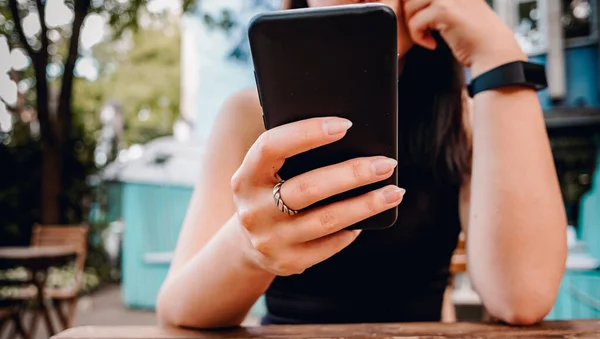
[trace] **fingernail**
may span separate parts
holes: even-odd
[[[362,230],[354,230],[352,231],[355,236],[356,237],[357,237],[361,234]]]
[[[397,165],[397,161],[393,159],[387,158],[383,159],[380,158],[375,160],[372,163],[374,174],[378,176],[382,175],[387,174],[392,171]]]
[[[338,118],[333,118],[335,119],[330,119],[325,121],[323,125],[323,127],[326,133],[330,135],[334,135],[342,133],[346,131],[352,126],[352,122],[346,119]]]
[[[385,189],[383,193],[386,203],[394,203],[402,199],[402,198],[406,192],[406,190],[398,187],[393,187],[391,188]]]

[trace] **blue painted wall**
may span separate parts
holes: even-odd
[[[122,201],[125,228],[123,242],[122,291],[124,303],[130,307],[154,309],[157,295],[168,270],[168,263],[150,263],[145,260],[145,256],[152,253],[171,252],[175,247],[177,239],[192,193],[192,187],[163,186],[129,183],[124,183]]]
[[[554,308],[548,316],[547,320],[584,319],[595,319],[600,318],[600,271],[573,272],[566,273],[562,281],[557,299]]]
[[[581,212],[582,214],[580,219],[579,236],[586,241],[590,251],[593,256],[600,259],[600,153],[598,159],[597,171],[596,172],[592,179],[592,188],[582,197],[581,204]],[[596,143],[600,148],[600,134],[596,138]],[[596,288],[600,291],[600,282]]]
[[[589,46],[567,49],[565,54],[565,63],[567,78],[566,86],[567,90],[567,95],[565,99],[564,106],[571,107],[579,107],[579,102],[583,102],[589,107],[600,107],[600,91],[599,80],[600,68],[598,54],[598,45],[589,45]],[[539,96],[543,108],[546,109],[553,107],[547,91],[541,91]],[[535,62],[545,64],[546,60],[545,55],[531,57],[530,59]]]

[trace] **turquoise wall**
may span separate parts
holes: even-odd
[[[157,263],[149,262],[144,258],[149,254],[173,251],[192,193],[192,187],[163,186],[128,183],[124,183],[123,188],[122,204],[125,227],[123,242],[122,291],[124,303],[129,307],[144,308],[154,308],[157,294],[168,270],[168,262]]]
[[[557,299],[554,308],[548,316],[546,320],[590,319],[596,319],[600,318],[600,271],[586,271],[578,272],[572,271],[566,273],[562,281]]]
[[[578,107],[580,103],[584,103],[588,107],[600,107],[599,82],[600,67],[598,53],[598,46],[596,44],[582,47],[566,49],[565,54],[565,64],[567,77],[566,82],[567,93],[563,105],[569,107]],[[553,107],[547,89],[540,92],[539,96],[543,108],[548,109]],[[531,57],[530,59],[535,62],[545,64],[546,60],[545,55]]]
[[[549,319],[577,319],[600,318],[600,270],[595,271],[581,272],[567,272],[563,280],[555,307],[551,314],[549,315]],[[581,215],[579,229],[578,228],[580,238],[587,244],[591,254],[596,258],[600,260],[600,154],[598,157],[598,168],[592,180],[592,188],[582,197],[581,204]],[[600,147],[600,135],[596,137],[596,142]]]
[[[579,234],[582,239],[586,241],[592,255],[600,260],[600,154],[598,160],[597,170],[592,179],[592,188],[582,197],[581,204],[581,213]],[[600,149],[600,135],[596,135],[596,143]],[[600,290],[600,282],[596,289]]]

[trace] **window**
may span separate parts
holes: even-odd
[[[592,43],[598,41],[597,23],[597,8],[598,0],[558,0],[562,2],[562,11],[561,24],[563,28],[567,46],[571,46]],[[513,29],[518,40],[524,50],[531,54],[536,54],[543,53],[545,49],[545,45],[543,33],[540,26],[543,13],[538,6],[538,0],[515,0],[515,6],[516,18]]]
[[[571,0],[567,1],[563,0],[563,15],[562,19],[565,30],[565,36],[567,39],[578,38],[589,38],[593,33],[592,24],[593,26],[592,13],[592,7],[591,0]]]
[[[534,53],[543,49],[543,35],[539,28],[540,15],[537,0],[526,0],[517,2],[517,25],[514,30],[517,38],[523,49],[532,53]]]

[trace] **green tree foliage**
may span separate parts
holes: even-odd
[[[33,53],[46,54],[48,63],[43,72],[36,70],[35,63],[44,57],[34,56],[30,67],[11,74],[14,80],[26,80],[31,89],[23,94],[18,104],[10,108],[13,114],[13,129],[8,133],[0,133],[0,246],[13,245],[26,245],[29,241],[32,225],[36,222],[44,222],[42,200],[43,187],[50,179],[43,173],[49,147],[53,147],[47,133],[38,133],[42,123],[39,114],[40,101],[49,112],[62,118],[47,123],[46,129],[58,131],[57,127],[68,128],[55,159],[59,161],[61,174],[58,184],[59,223],[74,224],[88,221],[91,205],[97,193],[91,180],[98,171],[94,161],[94,152],[100,127],[99,112],[103,104],[110,99],[120,101],[126,119],[124,139],[126,144],[147,142],[157,136],[169,134],[179,109],[180,37],[178,26],[173,18],[160,14],[150,18],[161,26],[139,29],[138,15],[150,15],[145,9],[147,1],[93,1],[99,5],[88,7],[88,12],[99,12],[109,16],[113,31],[113,38],[96,45],[91,52],[99,67],[99,79],[92,81],[75,77],[74,67],[67,67],[69,56],[75,60],[81,56],[77,53],[70,54],[74,27],[45,28],[56,38],[49,41],[45,53],[39,37],[25,39]],[[0,36],[6,37],[11,48],[23,47],[24,42],[12,17],[10,4],[0,0]],[[99,247],[98,237],[105,224],[92,225],[89,260],[99,271],[98,263],[106,263],[106,259]],[[56,105],[64,88],[64,79],[69,77],[69,72],[73,77],[66,111],[59,112]],[[21,18],[38,9],[36,2],[19,1],[16,6]],[[146,121],[138,121],[138,111],[147,106],[151,112]],[[30,107],[38,111],[38,121],[24,120]],[[39,101],[39,83],[47,84],[47,98]],[[53,76],[45,70],[58,65],[62,72]],[[130,40],[129,48],[118,47]],[[191,8],[192,1],[186,1],[186,8]],[[67,5],[73,10],[74,3],[67,1]],[[68,113],[67,125],[62,117]]]
[[[40,127],[37,136],[31,142],[39,143],[39,148],[43,150],[39,164],[41,170],[40,195],[39,212],[35,218],[44,223],[65,223],[71,221],[68,191],[69,183],[74,175],[71,171],[71,154],[76,151],[72,147],[80,146],[83,141],[74,139],[83,133],[75,121],[72,96],[74,91],[73,87],[76,80],[74,72],[80,51],[79,45],[82,26],[87,16],[92,13],[99,13],[108,18],[114,37],[121,37],[124,33],[138,30],[140,13],[149,14],[145,9],[150,0],[121,1],[117,0],[94,1],[90,0],[64,0],[65,4],[73,16],[71,23],[57,27],[51,27],[46,20],[46,12],[47,2],[40,0],[9,0],[0,2],[0,35],[6,37],[10,48],[22,47],[31,61],[30,69],[20,72],[12,72],[13,80],[27,79],[32,86],[30,92],[19,101],[16,106],[8,105],[18,121],[28,105],[33,107],[37,116],[36,123]],[[37,18],[40,28],[37,33],[27,36],[23,23],[23,18]],[[2,143],[14,145],[14,140],[24,138],[16,135],[2,135]],[[183,5],[186,10],[193,7],[194,0],[184,0]],[[30,142],[26,137],[25,143]]]
[[[122,106],[125,122],[123,140],[126,146],[138,143],[145,143],[157,137],[170,134],[175,120],[179,111],[180,93],[180,33],[178,25],[172,21],[163,25],[138,31],[132,37],[132,48],[124,53],[114,53],[114,43],[108,42],[98,45],[94,50],[94,54],[104,70],[99,80],[92,82],[82,80],[75,92],[81,92],[81,95],[75,95],[75,101],[78,106],[86,107],[87,111],[97,112],[105,101],[114,100]]]

